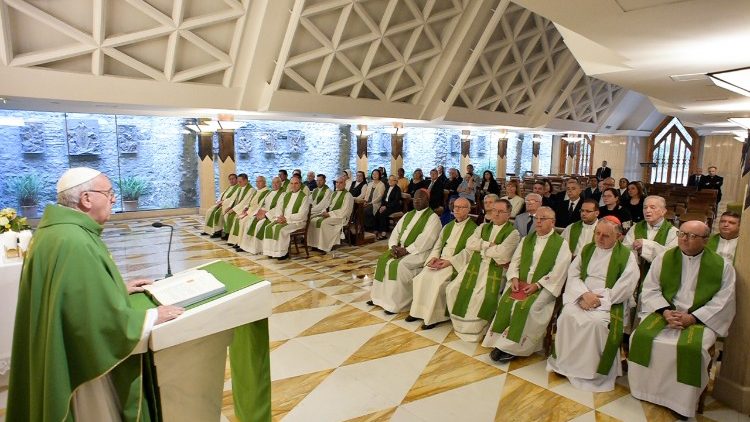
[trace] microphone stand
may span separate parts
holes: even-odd
[[[153,227],[158,228],[165,227],[165,226],[170,228],[170,235],[168,247],[167,266],[167,272],[164,278],[168,278],[172,276],[170,254],[171,256],[171,246],[173,235],[174,226],[170,225],[164,224],[160,222],[154,222],[152,225]]]

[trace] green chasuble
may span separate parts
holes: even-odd
[[[123,410],[121,416],[124,421],[149,420],[147,404],[143,399],[141,369],[142,355],[131,355],[141,336],[146,314],[146,310],[138,310],[130,306],[126,286],[101,237],[102,227],[87,215],[77,210],[50,204],[46,208],[23,265],[15,322],[7,413],[6,418],[10,421],[74,421],[71,405],[74,390],[84,383],[109,373]]]
[[[270,222],[266,217],[261,220],[254,218],[253,219],[247,230],[246,234],[250,236],[256,236],[256,239],[263,240],[265,231],[265,228]],[[275,208],[280,197],[281,198],[284,192],[280,189],[275,191],[269,191],[271,202],[269,205],[268,210],[271,210]],[[261,225],[259,228],[257,226],[260,221]]]
[[[312,191],[311,195],[312,197],[313,203],[317,205],[318,204],[322,201],[325,196],[326,192],[330,189],[329,188],[326,184],[321,188],[316,188]]]
[[[471,256],[463,276],[455,302],[451,311],[452,314],[461,317],[465,317],[472,296],[475,289],[480,267],[482,262],[481,251],[474,251]],[[491,321],[494,316],[497,304],[501,286],[503,268],[494,261],[494,259],[489,259],[488,277],[485,289],[485,295],[482,304],[478,313],[478,317],[487,321]],[[503,243],[508,236],[515,230],[512,224],[506,222],[498,233],[493,241],[494,245],[499,245]],[[485,241],[490,241],[490,236],[494,225],[490,223],[482,225],[481,238]]]
[[[286,192],[289,186],[290,182],[290,180],[288,179],[283,182],[282,182],[281,186],[279,190],[283,192]]]
[[[409,233],[405,233],[407,228],[417,212],[417,210],[410,211],[404,215],[400,233],[398,239],[398,245],[405,248],[411,245],[423,231],[432,212],[427,212],[424,209],[419,218]],[[384,281],[386,266],[388,271],[388,278],[392,280],[397,278],[397,268],[401,258],[392,257],[390,249],[384,252],[379,258],[376,265],[376,270],[374,276],[374,280],[380,282]]]
[[[276,240],[279,240],[280,230],[289,224],[287,223],[269,222],[265,227],[265,232],[264,237]],[[305,199],[305,194],[300,190],[294,203],[292,209],[292,214],[297,214],[300,210],[301,206]],[[291,197],[296,193],[289,191],[283,195],[282,209],[285,210],[291,200]]]
[[[624,303],[611,304],[610,313],[609,334],[596,372],[603,375],[609,374],[617,353],[621,344],[624,330],[624,323],[623,319],[624,311]],[[612,289],[619,278],[621,277],[627,266],[630,255],[630,250],[624,246],[618,241],[613,248],[606,273],[605,288]],[[596,244],[592,242],[582,248],[581,253],[580,278],[585,283],[588,273],[588,266],[596,248]]]
[[[249,183],[244,188],[240,188],[240,190],[238,194],[233,201],[230,209],[235,207],[238,204],[243,201],[247,194],[251,191],[252,187]],[[234,224],[237,219],[237,213],[232,213],[234,214],[229,214],[224,224],[224,233],[227,234],[229,233]]]
[[[497,315],[491,329],[498,334],[509,328],[506,338],[515,342],[519,342],[523,333],[530,309],[540,294],[541,289],[530,295],[526,299],[522,300],[513,308],[514,299],[510,296],[511,288],[506,288],[498,306]],[[527,278],[533,258],[534,249],[538,235],[535,231],[524,238],[521,244],[522,250],[519,268],[519,280],[529,283],[535,283],[543,277],[551,272],[554,267],[558,253],[564,240],[559,234],[552,232],[540,256],[531,280]]]
[[[345,191],[336,191],[332,194],[331,203],[329,207],[329,212],[337,210],[343,207],[344,200],[349,192]],[[317,228],[321,228],[323,221],[326,217],[318,216],[311,219],[311,221],[315,226]]]
[[[654,241],[663,246],[666,245],[666,242],[669,231],[674,226],[665,219],[662,222],[662,223],[653,240]],[[647,239],[647,222],[644,220],[634,225],[634,236],[636,240],[641,239]]]
[[[222,211],[222,205],[214,205],[206,220],[206,225],[214,227],[218,224]],[[239,187],[236,183],[235,185],[228,187],[221,195],[219,200],[223,201],[227,199],[232,196]]]
[[[681,331],[677,345],[677,381],[681,383],[700,388],[702,365],[702,344],[704,325],[698,322]],[[724,258],[710,250],[704,249],[700,264],[693,303],[688,312],[691,313],[708,303],[721,287],[724,264]],[[651,313],[640,324],[634,332],[630,350],[629,360],[646,367],[650,365],[651,353],[654,339],[667,325],[666,319],[660,313]],[[682,252],[678,246],[665,252],[662,257],[662,266],[659,277],[660,287],[664,298],[670,305],[670,309],[674,310],[673,300],[681,285],[682,265]]]
[[[271,191],[266,188],[260,190],[256,190],[250,200],[251,204],[254,200],[257,205],[258,204],[262,205],[265,198]],[[239,235],[240,219],[235,219],[231,230],[231,234],[235,236]]]

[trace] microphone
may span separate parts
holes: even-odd
[[[174,227],[171,225],[164,224],[160,222],[154,222],[151,227],[158,228],[165,227],[165,226],[170,228],[170,236],[168,248],[167,265],[167,273],[164,277],[167,278],[172,276],[171,267],[170,257],[171,251],[171,246],[173,234]]]

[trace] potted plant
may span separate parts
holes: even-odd
[[[120,180],[118,184],[119,189],[123,202],[123,211],[136,211],[138,208],[138,203],[140,196],[145,195],[149,190],[148,182],[140,178],[133,176],[129,176]]]
[[[18,176],[12,179],[8,183],[8,189],[15,194],[18,199],[21,210],[21,214],[29,218],[36,218],[37,214],[37,209],[39,201],[39,196],[42,184],[40,178],[35,174],[27,174],[22,176]]]

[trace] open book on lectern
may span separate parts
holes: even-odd
[[[144,286],[144,290],[160,305],[172,305],[181,307],[185,307],[223,293],[227,291],[226,286],[205,270],[196,269],[193,269],[178,273],[171,277],[160,280],[150,285]]]

